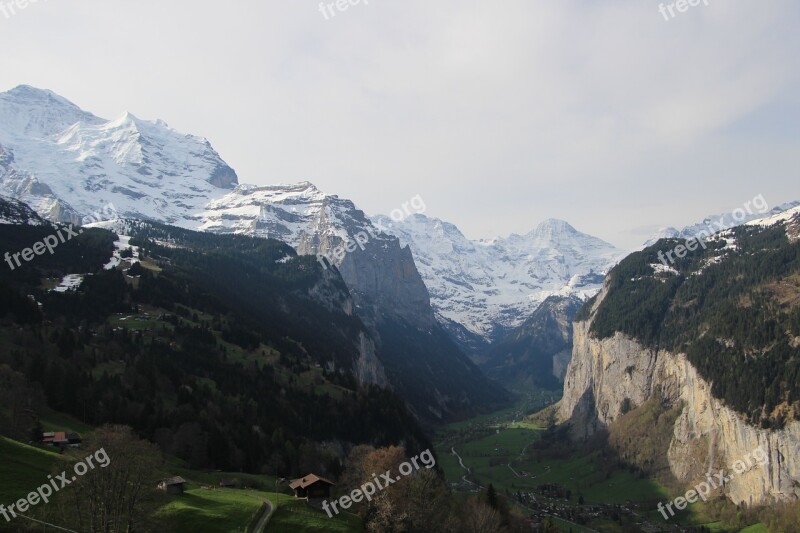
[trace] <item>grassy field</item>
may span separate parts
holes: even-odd
[[[26,445],[6,438],[0,437],[0,479],[0,504],[8,504],[16,502],[19,498],[29,493],[46,482],[48,476],[58,463],[65,463],[59,454]]]
[[[561,460],[530,461],[523,454],[523,450],[536,441],[543,430],[523,424],[511,424],[506,427],[496,427],[490,435],[466,441],[455,447],[467,467],[471,468],[472,476],[482,485],[492,484],[500,491],[532,491],[542,484],[558,484],[571,490],[574,495],[583,494],[586,503],[624,503],[628,501],[642,501],[657,498],[666,498],[668,492],[654,481],[634,477],[626,471],[617,471],[608,479],[597,470],[593,456],[576,456]],[[458,481],[465,473],[448,449],[438,448],[437,452],[448,481]]]
[[[544,435],[544,429],[519,418],[519,413],[525,409],[512,408],[446,426],[438,431],[434,443],[440,465],[448,482],[456,491],[471,492],[478,490],[475,486],[461,480],[466,473],[450,450],[454,448],[470,471],[468,479],[485,487],[492,483],[499,493],[534,492],[539,502],[553,502],[570,506],[578,505],[578,495],[582,495],[585,504],[631,504],[638,516],[645,518],[652,524],[664,524],[653,502],[666,502],[672,499],[666,487],[653,480],[636,476],[624,469],[615,470],[607,477],[601,470],[597,453],[576,452],[562,459],[533,460],[527,449]],[[678,517],[681,523],[707,527],[712,531],[732,531],[728,526],[711,520],[702,504],[698,503],[691,506]],[[570,501],[554,500],[541,496],[540,485],[557,485],[571,491]],[[619,524],[606,518],[593,520],[590,525],[593,530],[608,532],[625,531]],[[558,519],[554,519],[557,526],[564,531],[578,532],[592,530]],[[742,529],[742,533],[768,533],[764,525],[758,524]]]
[[[45,431],[72,431],[80,433],[84,437],[93,431],[93,427],[83,423],[76,419],[66,414],[51,411],[42,416],[40,420]]]
[[[740,533],[768,533],[768,529],[762,524],[756,524],[743,529],[742,529]]]
[[[225,533],[244,532],[256,516],[264,502],[267,494],[259,495],[255,492],[232,489],[210,489],[194,488],[179,496],[175,496],[172,501],[160,509],[156,514],[168,531],[181,532],[194,532]]]
[[[165,529],[177,533],[195,533],[199,531],[214,533],[243,533],[258,517],[265,500],[277,503],[277,507],[265,531],[270,532],[302,533],[310,532],[359,533],[363,531],[359,516],[347,513],[329,518],[325,513],[308,507],[304,502],[296,500],[293,496],[253,490],[190,488],[184,495],[172,497],[172,501],[160,509],[156,515]]]
[[[265,531],[269,532],[323,532],[328,531],[345,533],[362,531],[361,520],[356,515],[344,514],[331,519],[324,513],[310,508],[304,503],[285,493],[287,485],[285,481],[277,485],[278,493],[275,492],[276,478],[271,476],[229,472],[199,472],[181,466],[179,461],[171,460],[169,468],[170,475],[180,475],[191,482],[191,489],[183,496],[175,496],[173,501],[158,511],[157,516],[162,519],[170,531],[193,533],[200,531],[223,532],[245,531],[246,527],[254,520],[265,500],[276,503],[277,507]],[[217,489],[221,480],[238,480],[246,489]],[[196,529],[193,524],[202,524],[203,529]],[[210,486],[213,490],[199,488],[204,485]]]
[[[171,460],[168,467],[170,475],[180,474],[191,482],[186,493],[180,496],[164,496],[170,500],[154,514],[165,531],[193,533],[200,531],[214,533],[244,533],[260,514],[265,501],[277,502],[277,508],[266,531],[273,532],[324,532],[359,533],[363,530],[359,516],[347,513],[330,518],[323,512],[314,510],[287,494],[274,492],[275,478],[258,475],[223,472],[199,472],[180,467],[177,460]],[[0,437],[0,498],[0,504],[11,504],[46,482],[48,475],[68,465],[68,460],[57,453]],[[56,429],[67,429],[89,432],[91,428],[54,413],[47,421]],[[259,489],[219,489],[219,481],[237,479],[245,486]],[[278,489],[285,490],[285,484]]]
[[[350,513],[344,513],[330,518],[323,512],[309,508],[304,502],[296,501],[293,497],[281,495],[278,501],[278,508],[265,531],[272,533],[302,533],[321,532],[344,533],[361,533],[363,529],[360,518]]]

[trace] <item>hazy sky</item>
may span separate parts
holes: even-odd
[[[101,0],[29,0],[31,4],[7,18],[0,9],[0,91],[23,83],[53,90],[99,116],[112,119],[127,110],[143,119],[162,119],[178,130],[205,136],[245,183],[268,184],[310,180],[327,192],[349,198],[369,213],[387,213],[419,193],[425,200],[428,215],[454,222],[472,239],[527,232],[546,217],[563,218],[578,228],[624,247],[637,245],[659,226],[688,224],[708,214],[731,211],[761,193],[773,205],[800,198],[800,3],[795,0],[705,0],[672,18],[653,0],[555,0],[543,1],[363,0],[325,19],[318,0]]]

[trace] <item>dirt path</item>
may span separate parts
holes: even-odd
[[[272,516],[274,509],[274,505],[270,501],[265,499],[264,502],[266,504],[266,508],[262,514],[254,529],[254,533],[263,533],[269,521]]]
[[[526,476],[523,476],[514,470],[510,463],[508,463],[507,466],[517,478],[521,478]]]

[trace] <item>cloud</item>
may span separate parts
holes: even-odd
[[[762,192],[786,201],[798,195],[785,178],[798,166],[797,129],[784,127],[775,133],[760,114],[798,117],[797,23],[800,7],[788,0],[765,3],[712,0],[665,23],[656,2],[522,1],[487,2],[444,0],[440,2],[371,0],[325,21],[315,1],[271,2],[244,0],[229,4],[189,0],[121,2],[82,1],[39,4],[3,24],[0,42],[9,51],[0,81],[5,88],[23,82],[53,89],[100,115],[113,116],[125,109],[149,118],[163,118],[174,127],[207,137],[246,182],[267,183],[310,179],[325,190],[351,198],[370,212],[389,212],[400,199],[423,194],[431,215],[449,219],[474,238],[526,231],[546,217],[564,218],[619,245],[632,245],[629,227],[679,225]],[[741,158],[762,159],[760,167]]]

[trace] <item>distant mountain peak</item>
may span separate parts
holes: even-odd
[[[111,202],[123,217],[159,221],[189,227],[197,226],[195,218],[211,199],[220,197],[238,184],[238,177],[233,169],[225,163],[205,138],[181,133],[169,127],[165,122],[144,120],[127,111],[113,120],[104,119],[82,110],[68,100],[48,90],[23,85],[0,94],[0,185],[0,192],[24,201],[49,220],[73,223]]]
[[[8,143],[11,139],[28,138],[44,138],[58,133],[79,122],[95,124],[103,121],[90,113],[83,111],[75,104],[51,91],[37,88],[26,85],[20,85],[9,91],[0,94],[0,143]]]
[[[6,92],[5,94],[15,99],[20,100],[36,101],[44,103],[51,102],[56,102],[62,105],[77,107],[74,103],[48,89],[42,89],[31,86],[32,85],[21,84]]]
[[[740,225],[769,218],[800,206],[800,201],[793,201],[784,203],[762,212],[757,211],[747,212],[742,211],[745,215],[739,218],[735,216],[736,211],[708,216],[700,222],[687,226],[680,230],[672,227],[662,228],[652,235],[644,244],[642,248],[650,247],[662,238],[690,239],[697,237],[705,238],[711,234]]]
[[[556,219],[545,220],[529,233],[490,240],[471,241],[453,224],[417,213],[399,222],[384,216],[372,217],[377,225],[387,228],[387,232],[399,238],[402,245],[411,247],[419,270],[429,290],[433,307],[446,324],[455,323],[486,340],[496,339],[528,318],[547,297],[555,295],[586,298],[596,293],[601,286],[603,273],[614,264],[621,254],[620,250],[600,239],[581,233],[565,221]]]

